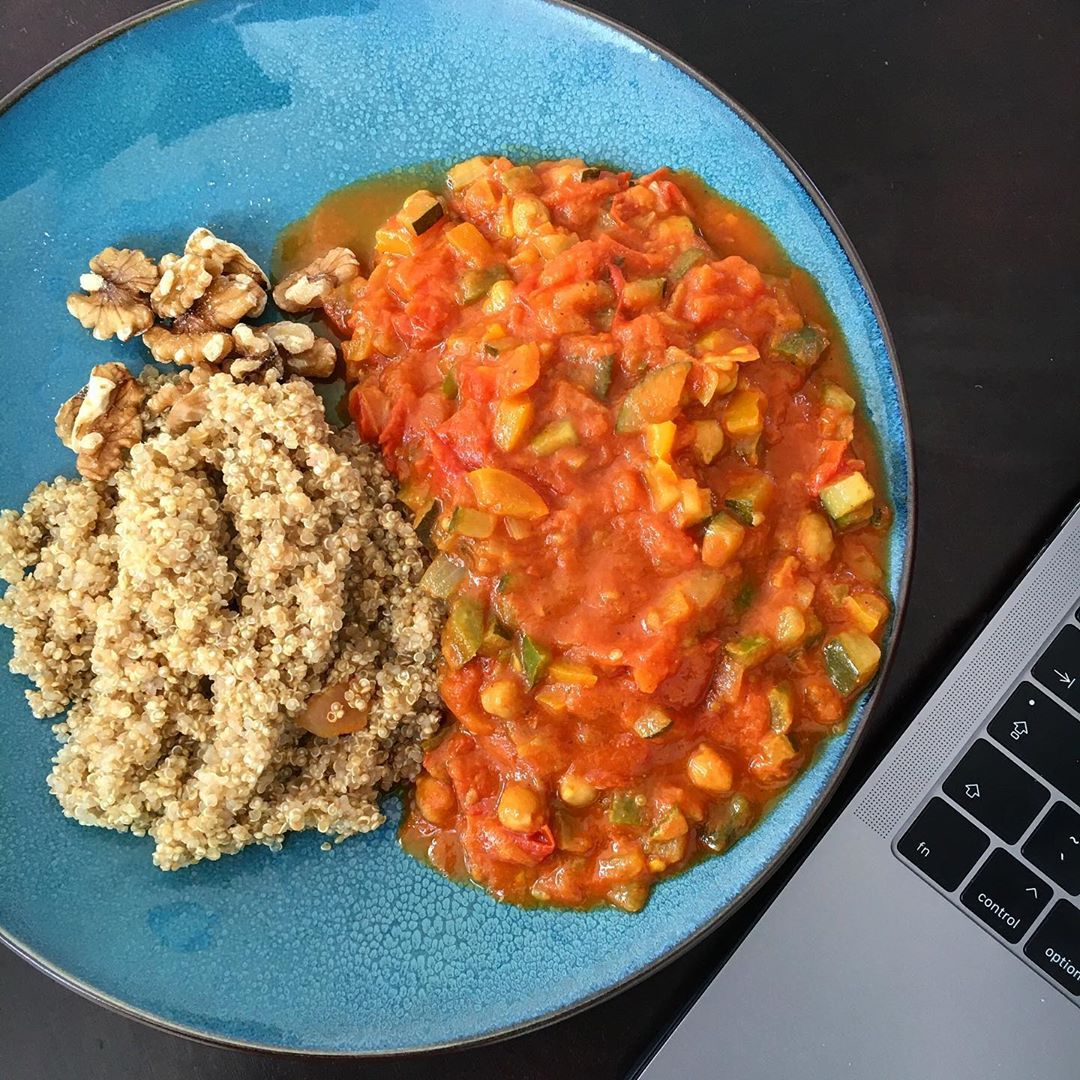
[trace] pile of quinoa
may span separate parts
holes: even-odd
[[[143,438],[108,482],[60,478],[35,488],[22,512],[0,512],[0,575],[10,584],[0,604],[0,621],[15,631],[11,669],[32,679],[28,700],[38,718],[68,714],[53,728],[60,742],[47,783],[66,814],[82,823],[153,836],[155,864],[166,870],[236,852],[253,842],[277,848],[287,832],[312,828],[342,838],[380,826],[379,794],[418,773],[424,743],[441,720],[435,673],[441,611],[417,585],[423,569],[422,547],[411,525],[395,506],[393,485],[378,455],[350,429],[333,430],[311,385],[301,378],[261,385],[218,374],[209,378],[204,416],[181,434],[171,434],[149,411],[143,415]],[[327,687],[346,685],[345,702],[368,715],[364,730],[328,737],[315,736],[296,723],[309,699]],[[149,398],[166,380],[150,369],[140,377]]]

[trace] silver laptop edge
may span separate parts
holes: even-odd
[[[640,1075],[641,1080],[836,1078],[987,1080],[1078,1080],[1080,1076],[1080,1014],[1077,998],[1037,968],[1022,951],[1031,929],[1014,946],[1002,941],[959,904],[960,887],[949,895],[895,851],[895,844],[940,786],[943,772],[982,731],[989,717],[1027,674],[1034,659],[1057,629],[1075,618],[1080,600],[1080,510],[1075,510],[932,697]],[[1018,856],[1020,844],[1005,844],[980,825],[995,846]],[[1050,882],[1054,895],[1042,915],[1068,893]],[[954,800],[948,805],[974,824],[975,820]],[[1023,761],[1005,754],[1029,774]]]

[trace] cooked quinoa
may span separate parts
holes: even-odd
[[[277,848],[286,832],[311,828],[343,838],[382,824],[378,795],[418,772],[423,744],[441,720],[434,673],[441,613],[436,602],[416,587],[423,568],[420,542],[394,502],[394,487],[377,454],[350,429],[334,431],[327,422],[321,401],[307,381],[247,385],[219,373],[209,379],[203,418],[180,434],[172,434],[147,410],[143,438],[108,483],[60,478],[36,488],[22,511],[0,513],[0,573],[10,584],[0,606],[0,621],[14,630],[12,670],[33,680],[26,697],[38,717],[67,716],[53,728],[61,744],[47,781],[66,814],[83,823],[152,835],[156,865],[169,870],[259,843]],[[310,733],[297,722],[313,695],[343,685],[344,703],[368,716],[363,731],[323,738]],[[164,383],[160,373],[142,375],[148,397]]]

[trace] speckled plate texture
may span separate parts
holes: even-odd
[[[145,360],[142,344],[96,344],[64,311],[64,299],[90,256],[109,243],[173,251],[194,225],[207,224],[267,262],[277,231],[337,185],[398,166],[524,146],[543,156],[577,155],[645,172],[661,164],[690,168],[764,219],[796,262],[815,274],[836,314],[858,368],[870,417],[880,433],[896,521],[891,550],[890,589],[902,597],[908,560],[910,473],[906,413],[884,323],[842,234],[818,196],[752,120],[671,59],[607,23],[541,0],[260,0],[201,0],[119,30],[14,98],[0,120],[0,274],[9,295],[0,308],[0,368],[4,375],[0,505],[19,506],[35,483],[73,466],[51,431],[53,413],[96,362]],[[761,825],[729,852],[660,887],[642,914],[517,910],[442,878],[404,855],[395,841],[396,804],[389,827],[322,853],[318,834],[294,837],[278,855],[262,848],[167,875],[151,867],[149,841],[77,825],[64,818],[44,785],[54,738],[23,702],[23,680],[7,675],[0,680],[0,927],[9,944],[75,988],[140,1017],[198,1036],[282,1050],[373,1055],[489,1038],[548,1020],[633,980],[678,951],[731,910],[793,843],[842,770],[869,704],[863,699],[846,734],[832,740]]]

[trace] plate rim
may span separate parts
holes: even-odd
[[[764,124],[712,80],[659,42],[614,18],[569,0],[538,0],[603,25],[663,59],[714,96],[759,137],[791,173],[821,215],[851,267],[878,326],[891,371],[905,447],[906,518],[901,553],[902,562],[891,628],[880,671],[862,707],[863,717],[838,762],[808,810],[767,863],[727,906],[673,947],[628,976],[592,994],[528,1020],[474,1036],[406,1048],[376,1050],[296,1049],[208,1032],[156,1014],[111,995],[56,965],[0,925],[0,942],[41,973],[88,1001],[155,1029],[212,1047],[252,1051],[293,1059],[385,1059],[413,1057],[492,1044],[541,1029],[597,1005],[634,986],[687,953],[743,907],[787,861],[825,809],[852,764],[892,667],[906,615],[915,553],[917,514],[917,482],[909,402],[891,329],[863,261],[835,212],[802,166]],[[0,117],[45,80],[99,46],[142,24],[177,10],[198,4],[202,0],[167,0],[110,25],[57,56],[0,98]]]

